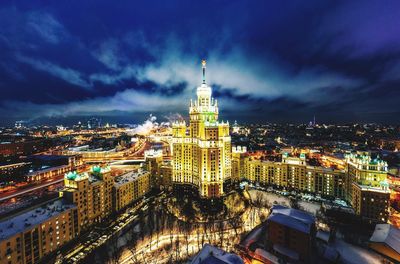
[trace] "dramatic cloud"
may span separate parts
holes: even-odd
[[[17,60],[23,63],[30,65],[37,70],[46,72],[67,82],[74,85],[79,86],[83,88],[89,89],[91,88],[91,84],[84,80],[81,73],[75,70],[68,68],[64,68],[60,66],[44,60],[40,60],[26,57],[22,56],[17,56]]]
[[[397,1],[343,2],[324,3],[319,1],[282,3],[220,3],[176,4],[172,2],[155,7],[149,3],[114,5],[100,0],[96,7],[82,3],[52,3],[47,6],[20,3],[0,6],[0,86],[3,92],[0,101],[0,116],[25,118],[103,115],[110,116],[157,113],[186,113],[189,99],[195,97],[195,88],[201,81],[200,59],[207,58],[207,79],[220,103],[221,117],[248,121],[267,120],[280,121],[305,121],[316,113],[326,121],[359,120],[392,122],[398,113],[395,101],[400,95],[400,27],[400,5]]]
[[[33,12],[27,15],[27,23],[28,29],[32,31],[32,33],[41,37],[46,41],[53,44],[57,44],[66,36],[64,27],[51,15],[47,13]]]
[[[107,67],[113,70],[120,70],[120,65],[123,58],[122,54],[120,54],[119,50],[118,41],[114,39],[109,39],[101,44],[99,48],[93,53],[94,57],[102,63]]]

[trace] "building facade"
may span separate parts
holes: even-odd
[[[245,157],[243,162],[245,179],[265,185],[269,185],[313,193],[335,197],[344,198],[345,188],[345,171],[338,170],[317,166],[308,166],[306,163],[305,155],[301,153],[300,157],[290,157],[285,153],[283,153],[281,162],[256,160],[250,157]]]
[[[163,153],[161,149],[159,150],[150,149],[150,150],[145,151],[144,155],[145,157],[145,161],[144,166],[146,170],[150,172],[150,179],[151,187],[154,188],[160,188],[163,184],[163,180],[160,176],[160,166],[162,165],[163,161]]]
[[[61,198],[59,198],[37,206],[11,216],[5,219],[0,222],[0,263],[13,264],[30,264],[39,263],[42,258],[55,251],[69,241],[77,236],[78,223],[76,206]]]
[[[40,263],[45,256],[56,251],[62,246],[71,240],[79,236],[81,232],[96,222],[100,222],[114,211],[118,211],[144,196],[151,189],[150,180],[150,172],[144,171],[133,171],[113,178],[109,167],[102,168],[95,165],[90,171],[82,173],[72,172],[65,174],[64,181],[65,186],[58,198],[10,216],[0,221],[0,263],[15,264],[29,264]]]
[[[244,162],[244,157],[245,159],[247,152],[247,148],[245,147],[239,146],[236,146],[232,147],[232,162],[231,167],[232,165],[231,177],[233,181],[239,181],[244,178],[245,178],[245,172],[244,167],[245,169]]]
[[[117,212],[126,207],[135,201],[142,197],[150,191],[151,187],[150,172],[144,171],[140,171],[136,172],[129,172],[115,178],[115,182],[113,188],[113,209]]]
[[[277,205],[276,205],[271,208],[271,213],[267,219],[266,224],[266,232],[267,238],[266,249],[267,249],[284,258],[289,262],[293,261],[295,262],[308,263],[314,243],[316,230],[314,217],[302,211]]]
[[[197,89],[197,100],[191,101],[189,110],[190,120],[189,128],[185,122],[175,122],[172,127],[173,131],[172,145],[173,163],[173,176],[172,181],[175,186],[184,185],[191,185],[197,187],[201,197],[210,198],[222,196],[224,192],[224,181],[231,179],[231,141],[228,123],[218,121],[219,110],[218,109],[218,102],[212,98],[212,88],[206,84],[205,72],[206,70],[206,61],[202,60],[203,82]]]
[[[390,193],[389,189],[384,187],[380,188],[361,185],[354,181],[352,188],[352,198],[351,203],[357,215],[361,216],[363,219],[368,221],[372,223],[377,222],[382,222],[387,223],[389,219]]]
[[[388,163],[378,158],[372,159],[371,155],[367,152],[356,152],[354,153],[350,153],[345,156],[346,164],[346,171],[348,175],[346,185],[346,193],[348,200],[352,200],[353,187],[353,183],[356,182],[361,185],[364,185],[374,187],[380,187],[381,183],[387,181],[388,171]]]
[[[90,172],[81,173],[71,172],[65,175],[64,182],[65,188],[60,192],[60,196],[64,197],[66,200],[76,205],[78,209],[78,213],[79,231],[86,228],[95,222],[100,222],[106,217],[112,213],[112,189],[114,181],[112,176],[110,168],[102,168],[94,166]]]
[[[357,215],[370,222],[387,222],[389,217],[390,195],[389,184],[387,180],[388,176],[388,164],[377,156],[374,160],[368,152],[357,152],[346,155],[346,170],[347,174],[346,191],[346,197],[354,209]]]

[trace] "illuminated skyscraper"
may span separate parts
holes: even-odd
[[[173,124],[173,182],[175,186],[184,185],[193,185],[199,189],[200,196],[207,198],[218,197],[223,194],[223,187],[224,181],[230,179],[231,175],[231,139],[229,133],[229,122],[226,123],[218,121],[218,103],[212,96],[212,88],[206,84],[206,61],[203,59],[202,64],[203,78],[202,83],[197,89],[197,100],[190,102],[189,114],[190,116],[190,124],[188,128],[185,122],[177,122]]]

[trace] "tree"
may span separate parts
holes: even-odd
[[[299,200],[297,197],[290,197],[290,199],[289,203],[291,208],[296,209],[300,209]]]
[[[149,233],[149,237],[150,241],[149,243],[150,249],[151,250],[152,241],[155,224],[155,209],[154,202],[150,202],[148,208],[148,217],[147,225]]]
[[[107,243],[107,249],[111,257],[110,261],[113,263],[119,263],[119,260],[122,254],[122,250],[118,245],[118,235],[113,235],[109,240]]]
[[[263,207],[265,204],[264,200],[263,193],[258,191],[256,194],[256,196],[254,200],[253,201],[254,206],[258,207],[259,208]]]
[[[129,239],[127,244],[129,245],[128,248],[132,255],[132,259],[133,263],[138,263],[138,260],[136,256],[137,252],[136,251],[137,240],[138,238],[136,232],[134,231],[134,227],[132,227],[128,232],[127,236],[128,236]]]
[[[222,248],[224,244],[224,223],[223,221],[219,221],[217,222],[217,226],[219,233],[220,247]]]
[[[144,214],[142,210],[139,210],[138,218],[139,224],[139,234],[142,241],[144,239],[145,231],[145,219]]]
[[[238,234],[238,229],[242,227],[243,223],[242,217],[241,216],[238,216],[228,219],[228,222],[233,229],[234,229],[235,235],[237,238]]]

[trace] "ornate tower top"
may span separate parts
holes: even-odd
[[[202,66],[202,81],[201,85],[197,87],[197,92],[196,90],[197,98],[195,102],[191,101],[189,111],[193,118],[197,120],[202,120],[212,122],[218,120],[218,106],[217,101],[212,98],[212,90],[210,86],[206,82],[206,60],[203,59],[201,62]],[[202,117],[194,116],[200,114]]]
[[[198,105],[209,105],[211,102],[211,96],[212,92],[211,87],[206,84],[206,60],[203,59],[202,62],[202,83],[197,89]]]

